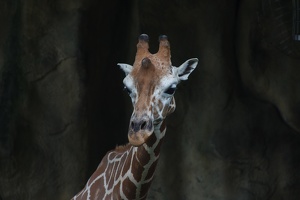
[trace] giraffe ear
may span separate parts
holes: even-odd
[[[120,63],[116,64],[124,71],[126,76],[132,71],[133,66],[132,66],[128,64]]]
[[[177,75],[180,80],[187,80],[189,75],[190,75],[193,70],[195,69],[198,63],[198,59],[197,58],[193,58],[191,59],[190,59],[186,61],[180,66],[176,68]]]

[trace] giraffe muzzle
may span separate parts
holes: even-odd
[[[129,127],[128,138],[130,143],[135,146],[139,146],[146,142],[147,138],[152,134],[154,129],[153,125],[153,121],[149,119],[131,119]]]

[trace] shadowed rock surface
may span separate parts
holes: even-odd
[[[92,0],[42,1],[0,0],[0,199],[9,200],[55,199],[60,200],[69,199],[81,189],[106,152],[116,146],[127,142],[127,128],[131,111],[131,103],[126,93],[122,91],[122,75],[115,63],[133,63],[138,34],[147,33],[150,37],[150,52],[156,52],[158,35],[166,34],[170,40],[173,65],[177,66],[187,59],[194,57],[199,58],[199,65],[186,83],[182,83],[175,95],[177,108],[167,121],[168,127],[154,181],[149,194],[149,199],[170,200],[233,200],[295,200],[300,198],[300,42],[293,40],[293,1],[276,0],[186,1],[115,0],[107,2]]]

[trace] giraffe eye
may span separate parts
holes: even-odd
[[[175,93],[176,89],[176,85],[173,85],[171,86],[167,89],[166,89],[164,93],[171,95],[173,95]]]

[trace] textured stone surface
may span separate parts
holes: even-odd
[[[1,32],[1,64],[0,68],[1,86],[0,100],[1,104],[0,125],[0,198],[6,200],[29,199],[68,199],[78,186],[74,183],[82,181],[85,176],[86,166],[77,164],[87,162],[85,155],[87,154],[86,139],[83,134],[86,129],[86,117],[84,113],[85,89],[84,82],[85,74],[78,46],[78,28],[74,23],[78,21],[78,13],[71,10],[59,12],[59,8],[54,8],[49,5],[32,1],[21,2],[17,1],[1,1],[1,11],[2,16],[1,25],[3,32]]]
[[[178,66],[188,58],[199,57],[199,65],[187,81],[181,84],[176,94],[177,109],[167,120],[168,127],[157,171],[148,199],[171,200],[259,200],[295,200],[300,198],[300,135],[300,112],[299,108],[300,98],[300,43],[292,40],[292,1],[277,0],[187,1],[169,0],[165,1],[137,0],[128,1],[118,0],[103,2],[94,0],[58,1],[18,1],[1,0],[0,6],[0,199],[7,200],[46,199],[68,199],[80,190],[105,153],[116,145],[127,142],[127,127],[131,110],[130,100],[122,89],[123,74],[115,65],[119,62],[133,63],[137,37],[141,32],[150,35],[150,51],[156,52],[158,35],[167,34],[171,44],[173,66]]]

